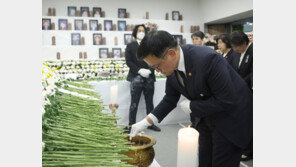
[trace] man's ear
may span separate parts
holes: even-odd
[[[175,58],[176,60],[177,55],[176,57],[177,53],[174,49],[169,49],[168,52],[168,56],[172,57],[170,58],[174,60]]]

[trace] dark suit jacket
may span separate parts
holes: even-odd
[[[233,63],[233,57],[237,56],[241,55],[240,54],[232,49],[231,49],[225,57],[225,58],[231,66]]]
[[[249,142],[252,136],[252,125],[253,111],[252,106],[253,104],[252,93],[249,89],[244,81],[224,58],[215,51],[210,48],[204,46],[186,45],[181,46],[184,54],[184,58],[187,80],[186,90],[180,85],[174,73],[167,77],[165,95],[162,100],[158,105],[151,113],[155,115],[158,119],[161,122],[176,106],[181,94],[191,101],[190,106],[192,112],[190,115],[191,118],[210,118],[217,130],[233,143],[241,148],[245,148]]]
[[[253,87],[253,44],[251,44],[247,50],[243,59],[241,63],[240,67],[238,67],[240,59],[240,53],[238,56],[234,56],[232,67],[233,65],[233,67],[238,73],[246,82],[249,88],[252,89]]]
[[[132,79],[139,75],[138,72],[141,68],[149,69],[151,72],[152,73],[148,76],[151,77],[155,82],[155,71],[153,68],[149,67],[147,63],[144,61],[139,61],[136,56],[139,45],[138,45],[137,41],[132,41],[134,42],[129,43],[126,48],[125,55],[126,63],[129,68],[130,68],[129,71],[127,78],[127,81],[132,81]]]

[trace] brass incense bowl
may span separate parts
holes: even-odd
[[[124,154],[131,158],[130,160],[127,160],[127,164],[128,163],[132,165],[135,165],[139,167],[147,167],[152,163],[155,156],[155,151],[154,153],[153,145],[156,144],[156,140],[151,136],[145,135],[141,135],[143,136],[136,136],[132,138],[131,143],[131,150],[130,150]],[[129,140],[129,136],[125,138],[127,139],[125,140]]]

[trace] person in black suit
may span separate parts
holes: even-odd
[[[132,35],[138,40],[132,42],[127,45],[125,55],[126,63],[129,68],[129,72],[127,77],[127,81],[130,81],[131,101],[129,112],[129,125],[136,123],[136,116],[139,102],[142,91],[145,97],[146,107],[146,111],[147,115],[152,111],[154,107],[153,102],[154,89],[155,75],[155,70],[149,67],[146,62],[137,60],[136,55],[140,43],[143,38],[147,32],[147,28],[143,24],[135,26]],[[160,131],[160,128],[154,125],[152,125],[147,128],[157,131]],[[126,133],[130,133],[130,127],[125,127]]]
[[[246,82],[251,90],[252,90],[253,87],[253,83],[251,82],[253,77],[253,45],[249,40],[248,36],[244,33],[240,31],[236,31],[232,33],[231,34],[231,44],[233,49],[241,55],[237,56],[234,56],[233,61],[233,67]]]
[[[218,49],[222,52],[222,56],[227,60],[230,65],[232,65],[233,59],[233,57],[238,56],[239,56],[239,53],[238,53],[231,48],[230,37],[230,35],[228,34],[220,34],[216,40],[218,45]]]
[[[234,56],[233,62],[233,66],[240,76],[244,79],[251,91],[253,90],[253,43],[251,42],[246,34],[240,31],[236,31],[232,33],[231,34],[231,44],[234,50],[241,54],[237,56]],[[253,157],[253,139],[252,139],[248,146],[244,150],[241,159],[242,161],[246,161],[252,159]]]
[[[147,117],[132,126],[130,135],[130,139],[149,126],[155,123],[161,122],[176,106],[181,94],[187,98],[180,103],[180,107],[185,113],[190,115],[192,125],[190,126],[199,130],[199,167],[239,167],[242,149],[245,148],[250,141],[252,134],[252,112],[252,93],[245,82],[221,55],[211,48],[204,46],[196,46],[190,44],[179,46],[173,36],[165,31],[153,31],[144,37],[138,50],[137,55],[138,59],[143,59],[147,64],[163,74],[167,76],[165,95],[162,100]]]

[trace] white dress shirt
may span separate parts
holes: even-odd
[[[178,67],[177,69],[180,71],[184,72],[185,76],[186,76],[185,64],[184,60],[184,56],[181,46],[180,48],[180,57]]]
[[[180,48],[180,57],[178,66],[177,70],[178,70],[184,73],[184,74],[186,78],[186,72],[185,67],[184,56],[181,46]],[[184,87],[185,85],[183,79],[177,71],[177,76],[179,79],[179,80]]]

